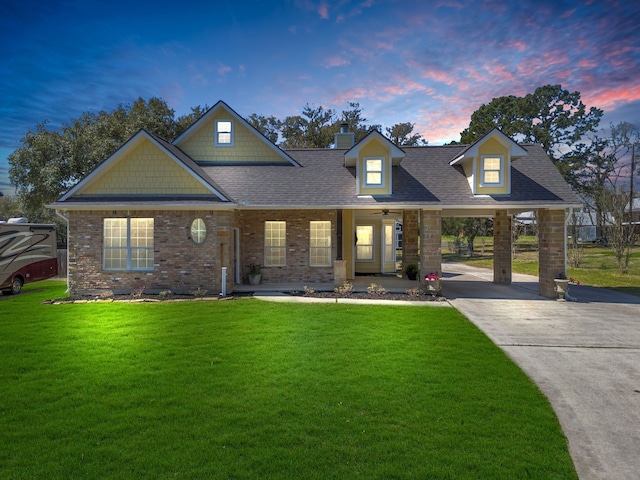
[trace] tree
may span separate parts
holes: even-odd
[[[326,148],[332,144],[334,135],[337,131],[334,118],[335,114],[335,110],[329,109],[325,110],[322,106],[313,107],[306,103],[301,115],[290,116],[285,118],[281,125],[281,132],[284,139],[281,146],[284,148]]]
[[[627,164],[633,145],[640,145],[640,131],[638,127],[628,122],[621,122],[617,125],[610,124],[610,136],[595,135],[584,142],[577,144],[571,154],[567,155],[560,164],[571,167],[567,169],[565,176],[576,192],[586,198],[595,211],[597,233],[606,240],[607,231],[604,227],[611,212],[608,209],[610,189],[619,185],[622,173],[627,171]],[[635,172],[629,172],[632,183]]]
[[[492,221],[486,218],[474,217],[466,217],[464,218],[442,218],[442,231],[443,235],[447,235],[456,236],[458,244],[460,239],[464,239],[467,244],[467,251],[470,256],[473,256],[475,250],[474,245],[475,239],[479,236],[484,236],[492,234],[493,230]],[[461,253],[461,248],[459,244],[457,253]]]
[[[396,123],[391,127],[386,127],[387,136],[392,142],[399,146],[406,146],[427,145],[428,143],[419,132],[412,135],[415,124],[408,122],[404,122],[402,123]]]
[[[624,187],[618,186],[614,186],[602,193],[601,204],[610,214],[607,223],[607,235],[608,243],[615,255],[618,265],[619,273],[624,274],[628,273],[629,262],[631,256],[634,237],[634,230],[632,225],[626,221],[625,215],[625,211],[629,203],[629,194]]]
[[[7,220],[10,218],[25,216],[24,215],[21,208],[16,198],[11,196],[4,196],[0,194],[0,220]]]
[[[461,143],[473,143],[494,127],[500,128],[503,133],[521,142],[541,144],[551,158],[558,161],[567,150],[589,132],[595,132],[604,111],[592,106],[588,111],[581,100],[579,91],[570,92],[559,85],[547,85],[537,88],[534,92],[523,97],[510,96],[495,98],[488,104],[482,106],[472,114],[470,126],[461,133]]]
[[[281,122],[273,116],[267,117],[253,113],[247,119],[248,123],[249,123],[266,137],[270,141],[274,144],[278,142],[279,135],[279,131],[281,127]]]

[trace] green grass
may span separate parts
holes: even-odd
[[[27,286],[21,295],[0,301],[0,469],[3,479],[45,478],[50,479],[168,478],[373,479],[429,478],[452,479],[577,478],[559,424],[546,399],[522,372],[472,324],[453,309],[431,307],[274,304],[253,299],[227,301],[147,304],[105,303],[42,305],[40,300],[63,296],[60,282],[42,282]]]
[[[578,280],[583,284],[607,288],[622,292],[640,296],[640,246],[636,246],[633,250],[627,275],[618,273],[618,266],[613,251],[609,248],[593,244],[583,244],[581,267],[568,267],[568,275]],[[516,244],[516,254],[512,264],[513,272],[538,276],[538,260],[537,239],[533,237],[521,237]],[[490,236],[485,241],[485,249],[484,254],[480,253],[479,240],[475,242],[476,252],[472,258],[466,254],[459,254],[447,251],[448,243],[453,239],[447,238],[443,243],[443,261],[455,261],[483,268],[493,269],[493,240]]]

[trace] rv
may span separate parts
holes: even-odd
[[[14,222],[7,223],[0,223],[0,292],[11,294],[18,294],[24,284],[58,276],[57,246],[54,225],[49,225]]]

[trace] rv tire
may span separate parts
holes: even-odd
[[[17,295],[21,290],[23,284],[22,280],[18,277],[15,277],[12,282],[11,287],[10,293],[13,295]]]

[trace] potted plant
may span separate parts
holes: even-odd
[[[261,280],[261,264],[250,263],[248,266],[249,270],[248,277],[250,285],[256,285],[260,284]]]
[[[557,296],[558,300],[568,299],[575,301],[575,299],[568,294],[568,289],[571,284],[580,286],[580,282],[572,278],[568,278],[564,272],[559,272],[554,279],[555,289]]]
[[[564,272],[561,272],[554,278],[555,290],[558,300],[564,299],[568,291],[569,280]]]
[[[409,280],[416,280],[418,275],[419,271],[418,265],[414,264],[408,264],[405,268],[404,270],[406,275]]]
[[[441,279],[436,272],[434,273],[432,272],[424,277],[427,292],[433,295],[440,294],[442,288],[441,283]]]

